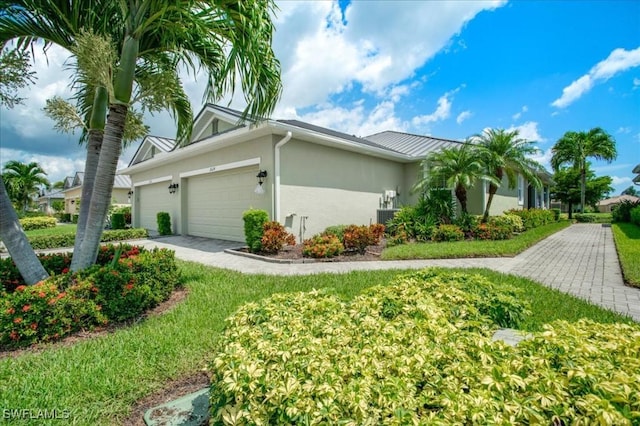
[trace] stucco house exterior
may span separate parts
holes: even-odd
[[[48,215],[52,215],[56,213],[53,207],[53,202],[58,201],[64,201],[64,193],[60,190],[45,190],[40,193],[37,201],[38,209]]]
[[[599,212],[603,213],[607,212],[611,212],[613,208],[624,201],[628,201],[633,203],[640,202],[640,197],[629,195],[621,195],[602,200],[597,203],[597,207]]]
[[[195,118],[192,141],[179,147],[173,139],[147,136],[142,142],[127,168],[119,172],[131,176],[133,195],[133,226],[157,231],[156,214],[162,211],[170,213],[174,233],[244,242],[242,213],[249,208],[265,209],[273,219],[282,223],[301,240],[324,230],[327,226],[341,224],[366,224],[378,222],[380,211],[416,202],[417,196],[409,191],[423,171],[419,164],[429,152],[449,146],[458,146],[463,142],[390,131],[364,137],[354,136],[295,120],[267,120],[238,125],[241,112],[209,103]],[[519,187],[510,191],[505,184],[494,198],[492,213],[497,214],[512,208],[526,208],[539,201],[540,207],[548,206],[548,185],[543,192],[528,190],[527,182],[521,179]],[[469,195],[469,209],[472,214],[481,214],[487,197],[487,185],[480,184]]]
[[[76,172],[73,177],[65,177],[62,193],[64,195],[65,207],[64,213],[78,214],[82,190],[84,172]],[[123,205],[127,205],[131,204],[131,194],[129,194],[131,187],[131,180],[129,176],[118,174],[115,177],[112,195],[112,204]]]

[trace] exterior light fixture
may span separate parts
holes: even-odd
[[[177,183],[173,183],[168,186],[169,192],[171,194],[175,193],[179,187],[179,184]]]
[[[127,194],[128,196],[128,202],[131,202],[131,198],[134,192],[132,191],[134,190],[129,190]]]
[[[254,192],[259,195],[263,195],[265,192],[263,187],[262,186],[267,176],[267,171],[265,170],[260,170],[256,176],[258,183],[255,188]]]

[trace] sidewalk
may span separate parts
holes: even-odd
[[[482,267],[526,277],[563,292],[571,294],[617,312],[628,315],[640,322],[640,289],[624,286],[611,229],[600,224],[575,224],[546,239],[513,258],[438,259],[434,260],[344,262],[324,262],[301,264],[283,264],[271,263],[225,253],[223,249],[237,247],[237,243],[194,237],[174,236],[136,242],[146,247],[163,247],[175,250],[177,258],[244,273],[276,275],[299,275],[323,273],[344,273],[352,271],[394,269],[419,269],[431,266],[452,267]]]

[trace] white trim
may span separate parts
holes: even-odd
[[[164,176],[159,178],[155,178],[139,182],[133,183],[133,188],[137,187],[149,185],[162,182],[171,181],[174,177],[170,175],[168,176]]]
[[[523,206],[524,205],[525,197],[525,180],[523,176],[519,174],[518,176],[517,191],[517,201],[519,206]],[[534,195],[534,201],[535,199],[535,193]],[[531,200],[529,200],[530,204]]]
[[[253,158],[219,165],[180,173],[180,178],[184,178],[218,172],[250,166],[255,165],[259,165],[261,160],[260,157]]]

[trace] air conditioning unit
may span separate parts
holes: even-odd
[[[377,223],[381,224],[385,224],[394,217],[395,213],[400,210],[398,209],[378,209],[377,212]]]

